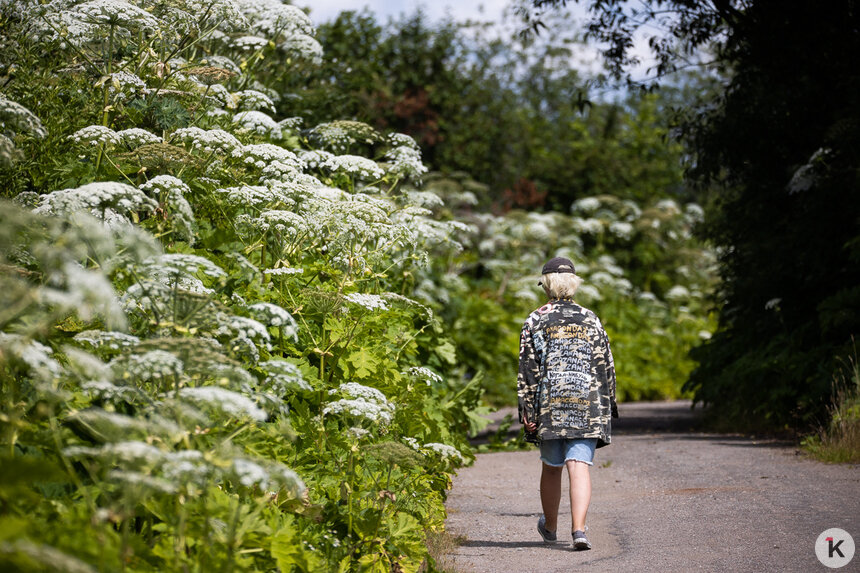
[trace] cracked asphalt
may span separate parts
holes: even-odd
[[[559,522],[559,545],[543,545],[535,526],[541,512],[538,487],[541,464],[536,450],[481,454],[473,466],[459,470],[448,498],[447,531],[462,538],[462,542],[448,558],[458,572],[546,573],[578,570],[615,572],[764,571],[805,573],[819,571],[860,572],[860,552],[842,569],[828,569],[815,558],[814,544],[819,534],[832,526],[847,530],[860,545],[860,465],[830,465],[811,460],[796,449],[793,442],[700,432],[689,401],[619,404],[621,418],[613,421],[612,445],[598,449],[592,471],[593,494],[588,516],[590,551],[572,551],[570,544],[570,518],[565,471]]]

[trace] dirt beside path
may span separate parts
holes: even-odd
[[[813,547],[820,532],[835,527],[847,530],[860,545],[860,465],[827,465],[799,455],[792,443],[697,432],[695,415],[687,401],[619,405],[621,418],[614,427],[612,445],[598,450],[592,470],[593,492],[588,521],[592,551],[575,552],[570,549],[570,519],[566,471],[562,486],[558,545],[543,545],[535,526],[541,512],[538,487],[541,466],[537,450],[479,455],[475,464],[458,472],[448,499],[447,531],[466,538],[450,558],[458,571],[533,573],[567,572],[581,569],[612,572],[759,571],[799,572],[832,571],[817,560]],[[860,571],[860,546],[857,555],[839,572]]]

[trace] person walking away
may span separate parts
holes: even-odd
[[[573,546],[577,550],[592,549],[587,537],[586,517],[591,497],[590,469],[596,449],[611,444],[611,418],[617,417],[615,368],[608,337],[598,317],[574,301],[575,292],[582,281],[576,274],[574,264],[566,257],[551,258],[544,266],[540,282],[549,301],[528,316],[521,331],[518,379],[518,405],[520,422],[524,425],[526,440],[539,445],[542,464],[540,494],[543,513],[536,526],[545,543],[557,543],[558,512],[561,495],[561,477],[563,468],[568,467]]]

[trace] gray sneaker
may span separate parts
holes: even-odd
[[[545,516],[541,516],[537,524],[537,529],[542,537],[544,542],[544,543],[551,544],[557,543],[557,539],[556,532],[551,532],[545,528]]]
[[[577,530],[572,533],[573,539],[573,545],[575,550],[591,550],[591,545],[586,536],[585,531]]]

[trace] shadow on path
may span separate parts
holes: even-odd
[[[693,408],[691,400],[678,400],[674,401],[636,402],[618,404],[619,418],[612,420],[612,434],[683,433],[702,431],[702,419],[703,409],[701,405]],[[488,416],[492,421],[489,426],[469,440],[475,445],[487,443],[491,437],[498,433],[501,425],[508,415],[513,421],[507,431],[499,436],[503,441],[520,435],[522,425],[517,421],[518,413],[516,407],[502,407]]]

